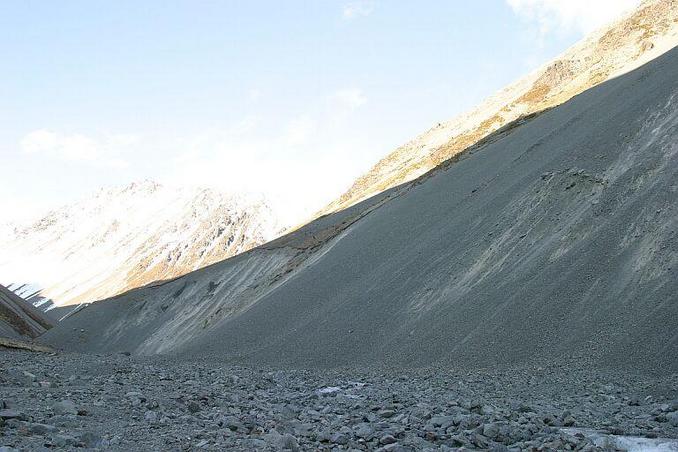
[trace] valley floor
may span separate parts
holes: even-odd
[[[678,430],[678,375],[657,377],[588,369],[567,362],[557,367],[520,367],[501,371],[487,370],[463,371],[448,369],[404,370],[344,370],[320,371],[252,369],[225,364],[136,358],[123,355],[95,356],[68,354],[51,355],[0,350],[0,451],[87,448],[105,450],[381,450],[387,451],[481,449],[500,450],[613,450],[643,442],[644,450],[678,450]],[[630,440],[620,435],[642,437]]]

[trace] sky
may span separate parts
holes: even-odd
[[[22,221],[47,209],[80,199],[103,186],[123,185],[144,178],[175,186],[208,186],[231,192],[251,192],[265,195],[283,223],[292,224],[303,220],[349,187],[352,181],[393,149],[441,121],[452,118],[557,55],[585,35],[639,2],[634,0],[457,0],[412,2],[403,0],[175,1],[92,0],[51,2],[24,0],[4,0],[0,6],[0,154],[4,176],[0,180],[0,212],[6,213],[5,221]]]

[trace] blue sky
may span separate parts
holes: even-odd
[[[344,190],[352,180],[395,147],[440,121],[453,117],[561,52],[589,31],[634,4],[636,0],[506,0],[414,2],[393,0],[355,1],[58,1],[5,1],[0,8],[0,54],[3,58],[0,91],[0,154],[5,170],[0,185],[0,208],[11,210],[16,220],[37,211],[82,197],[99,187],[148,178],[174,185],[204,185],[232,191],[262,192],[287,222],[299,220]]]

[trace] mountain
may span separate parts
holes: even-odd
[[[6,288],[34,306],[38,307],[43,311],[49,311],[51,310],[56,306],[52,300],[41,295],[41,288],[27,284],[21,284],[7,283]]]
[[[49,319],[40,311],[28,302],[24,300],[5,287],[0,284],[0,338],[19,339],[33,339],[52,327],[53,322]]]
[[[449,121],[440,123],[416,138],[400,147],[374,165],[367,173],[356,180],[349,190],[324,208],[319,214],[324,214],[342,209],[384,190],[412,180],[461,152],[466,148],[517,119],[558,105],[589,88],[635,68],[678,45],[678,0],[651,0],[643,2],[637,10],[591,35],[568,50],[559,57],[497,93],[472,110]]]
[[[411,182],[386,191],[336,213],[325,216],[275,241],[163,284],[137,289],[82,309],[45,334],[41,340],[65,349],[89,352],[127,351],[144,355],[167,353],[216,361],[312,367],[388,365],[423,366],[445,363],[464,368],[524,363],[555,364],[574,358],[584,366],[667,372],[678,371],[678,97],[678,47],[639,68],[606,81],[557,106],[507,124],[457,156]]]
[[[66,305],[97,300],[159,280],[169,279],[247,250],[271,239],[277,231],[272,213],[263,200],[220,193],[210,189],[173,188],[145,180],[122,187],[100,190],[89,198],[50,212],[33,223],[15,227],[0,239],[0,276],[3,282],[48,308],[51,304]]]

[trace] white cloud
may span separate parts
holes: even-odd
[[[339,105],[352,110],[359,108],[367,102],[367,98],[360,89],[356,88],[350,88],[337,91],[331,98]]]
[[[261,90],[260,90],[256,88],[253,88],[248,91],[248,98],[251,102],[255,102],[261,99],[262,94]]]
[[[79,134],[65,135],[58,134],[45,129],[41,129],[28,133],[21,141],[21,147],[27,153],[35,154],[38,153],[53,153],[58,155],[65,160],[77,161],[80,160],[94,160],[99,154],[97,143],[85,136]]]
[[[316,125],[314,120],[308,116],[304,115],[290,121],[285,130],[282,140],[289,145],[300,145],[305,143],[311,136]]]
[[[105,135],[95,138],[78,133],[69,134],[56,132],[46,129],[37,129],[24,136],[19,143],[22,150],[28,154],[42,155],[70,162],[84,162],[98,166],[117,168],[125,168],[128,164],[119,154],[137,142],[137,137],[130,135]]]
[[[611,21],[624,12],[638,5],[641,0],[506,0],[515,13],[538,27],[541,36],[557,31],[569,32],[573,31],[587,33]]]
[[[349,20],[353,19],[357,17],[365,17],[371,14],[374,8],[374,3],[367,1],[357,1],[349,3],[344,6],[342,11],[342,15],[345,20]]]
[[[219,189],[232,192],[263,193],[269,200],[283,223],[293,225],[304,220],[348,187],[352,180],[372,162],[365,144],[353,131],[355,118],[352,112],[367,100],[360,90],[348,89],[329,95],[322,102],[291,118],[284,115],[262,118],[258,121],[246,118],[233,124],[205,130],[181,143],[174,143],[176,155],[168,161],[167,182],[176,185],[213,186]]]
[[[232,127],[228,128],[228,133],[234,135],[240,135],[247,134],[256,130],[260,122],[260,120],[257,116],[253,115],[248,115],[239,121],[235,123]]]

